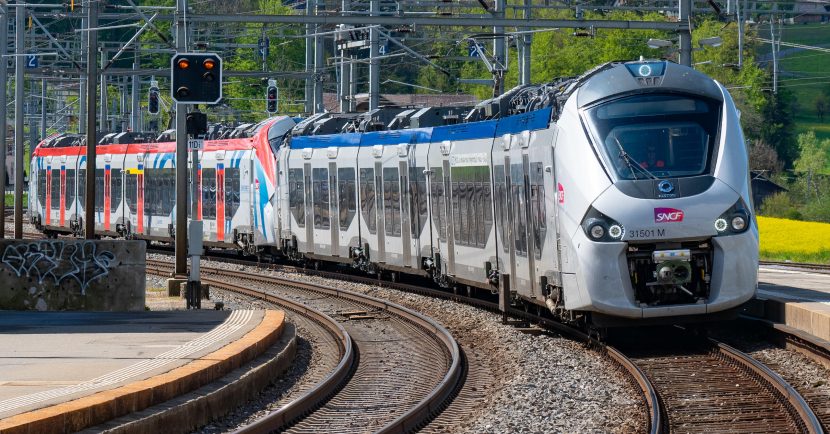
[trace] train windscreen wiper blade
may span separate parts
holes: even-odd
[[[633,176],[635,180],[639,179],[634,170],[635,168],[649,177],[656,180],[660,178],[658,177],[643,167],[638,163],[626,152],[624,148],[621,144],[617,137],[613,137],[620,151],[619,157],[624,160],[631,171]]]

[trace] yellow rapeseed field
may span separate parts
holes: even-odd
[[[758,221],[760,237],[760,254],[762,259],[773,260],[789,260],[797,262],[809,262],[826,263],[830,262],[830,224],[825,223],[809,222],[758,216]]]

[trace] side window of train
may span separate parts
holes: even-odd
[[[289,178],[289,207],[293,216],[297,222],[299,227],[305,227],[305,209],[304,198],[305,196],[303,174],[303,169],[289,169],[288,180]]]
[[[85,197],[86,190],[85,192],[86,178],[86,169],[78,169],[78,196],[77,194],[78,199],[79,209],[85,209],[86,204],[85,201],[86,195]]]
[[[241,186],[240,179],[240,168],[225,168],[225,215],[226,221],[230,221],[236,213],[240,205],[240,190]]]
[[[111,193],[110,212],[115,212],[120,204],[122,197],[122,169],[111,169],[111,175],[110,179],[111,183]]]
[[[355,172],[355,168],[338,168],[339,207],[339,214],[340,230],[344,231],[348,229],[356,213],[356,199]]]
[[[60,209],[60,169],[53,169],[51,177],[51,209],[56,210]]]
[[[314,229],[330,229],[329,200],[330,194],[329,190],[328,169],[324,168],[312,168],[312,185],[314,225]]]
[[[377,217],[374,175],[374,168],[359,168],[360,178],[360,199],[362,216],[371,234],[375,234],[377,230]]]
[[[125,179],[125,194],[128,210],[125,212],[130,213],[137,212],[137,203],[138,177],[137,173],[131,173],[127,172]]]
[[[216,195],[217,191],[216,186],[216,168],[206,168],[202,170],[202,215],[203,219],[216,219]]]
[[[424,173],[424,167],[411,167],[409,170],[410,208],[412,216],[410,222],[412,237],[418,237],[426,223],[427,215],[427,195],[426,176]]]
[[[530,176],[531,188],[530,195],[531,215],[533,228],[534,244],[534,252],[537,259],[541,259],[542,248],[546,233],[545,189],[543,175],[543,164],[540,162],[535,162],[530,164]]]
[[[504,252],[508,252],[508,220],[507,207],[506,184],[504,165],[494,165],[493,175],[495,192],[495,197],[498,199],[495,204],[500,234],[500,242]]]
[[[104,212],[104,191],[105,169],[96,169],[95,174],[95,212]]]
[[[430,178],[430,184],[432,200],[432,214],[434,218],[437,229],[439,240],[445,241],[446,237],[446,207],[444,193],[444,187],[443,170],[441,167],[431,168],[432,172]]]
[[[399,173],[398,168],[388,168],[383,168],[383,186],[385,230],[386,235],[393,236],[401,236],[400,202],[400,192]]]
[[[75,198],[75,181],[76,171],[73,169],[67,169],[66,172],[66,188],[65,192],[66,196],[65,202],[65,206],[67,210],[72,206]]]
[[[38,190],[37,194],[38,200],[41,206],[45,206],[46,200],[46,170],[39,170],[38,183]]]
[[[510,191],[513,208],[515,210],[514,227],[514,242],[516,254],[522,256],[527,256],[527,219],[525,193],[525,179],[523,165],[519,163],[517,164],[511,164],[511,191]]]
[[[452,195],[455,242],[461,245],[482,248],[486,245],[487,239],[493,225],[490,175],[488,166],[465,166],[451,168],[452,188]]]

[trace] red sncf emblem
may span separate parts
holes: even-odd
[[[654,217],[655,223],[683,222],[684,214],[682,210],[671,208],[654,208]]]

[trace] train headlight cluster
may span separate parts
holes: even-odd
[[[736,234],[744,232],[749,228],[750,222],[750,214],[747,207],[741,198],[736,203],[720,216],[719,218],[715,220],[714,226],[719,235],[725,235]]]
[[[583,219],[582,226],[589,239],[600,242],[603,241],[608,242],[621,241],[624,236],[625,231],[623,226],[614,220],[591,207]]]

